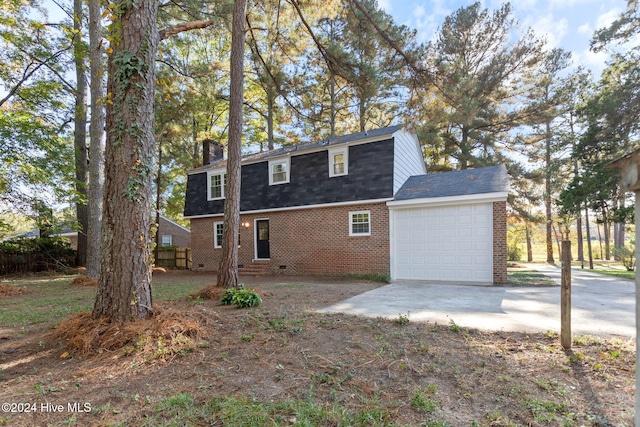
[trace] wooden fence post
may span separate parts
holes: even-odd
[[[569,350],[572,344],[571,327],[571,242],[567,240],[562,240],[562,252],[561,257],[562,261],[561,284],[561,345],[565,350]]]

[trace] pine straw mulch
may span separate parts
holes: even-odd
[[[201,299],[215,301],[219,301],[222,297],[227,288],[218,287],[214,284],[210,284],[196,293],[189,296],[195,299],[199,298]]]
[[[25,289],[13,285],[7,284],[1,284],[0,282],[0,298],[5,297],[17,295],[20,295],[30,293]]]
[[[72,280],[71,285],[74,286],[97,286],[98,280],[85,275],[81,275]]]
[[[115,352],[124,356],[132,356],[137,360],[146,363],[159,359],[164,360],[193,351],[197,346],[202,345],[204,328],[217,318],[217,314],[203,307],[198,310],[185,310],[175,303],[155,303],[153,314],[150,318],[133,322],[119,322],[113,323],[103,318],[94,319],[90,313],[82,312],[70,317],[50,332],[50,338],[63,342],[66,350],[65,357],[72,355],[87,357],[103,354],[113,356]]]

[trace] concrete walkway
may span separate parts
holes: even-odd
[[[506,287],[424,283],[401,281],[361,294],[319,311],[324,312],[336,312],[373,317],[396,318],[400,315],[409,315],[410,320],[448,324],[452,321],[459,326],[490,330],[534,332],[560,331],[560,267],[531,264],[529,268],[538,270],[556,281],[559,286],[543,287]],[[617,336],[635,339],[635,281],[573,269],[572,274],[572,335]]]

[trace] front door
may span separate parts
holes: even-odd
[[[270,259],[269,231],[269,219],[263,219],[261,220],[256,220],[256,259]]]

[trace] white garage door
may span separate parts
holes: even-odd
[[[485,282],[491,283],[493,279],[492,246],[492,203],[482,203],[466,205],[393,209],[392,251],[393,279],[448,281]]]

